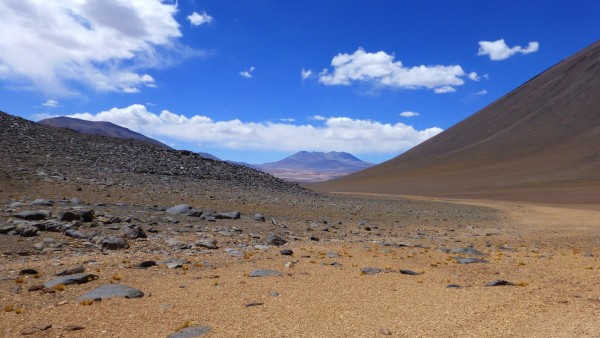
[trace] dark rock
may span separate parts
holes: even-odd
[[[327,252],[326,255],[327,258],[339,258],[339,254],[336,252]]]
[[[120,284],[108,284],[99,287],[79,297],[79,301],[88,300],[106,299],[113,298],[121,297],[128,298],[140,298],[144,296],[144,293],[140,290],[135,288]]]
[[[454,257],[454,258],[459,264],[463,264],[482,263],[488,263],[488,261],[484,259],[476,258],[470,258]]]
[[[58,232],[63,231],[64,227],[64,224],[54,220],[48,220],[43,223],[44,227],[44,231],[53,232]]]
[[[264,305],[264,303],[260,302],[253,302],[245,304],[245,307],[252,307],[257,306]]]
[[[469,248],[459,248],[451,250],[450,249],[450,253],[457,254],[469,254],[483,256],[481,255],[486,255],[486,254],[472,247],[467,247]]]
[[[463,286],[456,284],[449,284],[448,283],[447,288],[463,288]]]
[[[176,215],[179,214],[183,215],[187,215],[190,210],[194,209],[190,206],[186,204],[181,204],[172,207],[166,210],[167,213],[170,214]]]
[[[113,236],[105,236],[107,237],[102,237],[98,243],[99,244],[104,248],[110,250],[125,249],[129,248],[129,246],[128,242],[124,239],[119,237]]]
[[[85,329],[85,327],[78,325],[70,325],[66,327],[65,326],[65,330],[69,332],[73,331],[77,331]]]
[[[34,275],[38,274],[38,271],[34,269],[28,268],[29,269],[24,269],[19,272],[19,275]]]
[[[76,274],[63,276],[44,283],[44,288],[51,288],[57,285],[61,284],[65,285],[78,284],[83,284],[95,280],[99,278],[97,275],[84,273],[79,273],[81,274]]]
[[[258,213],[256,215],[255,213],[254,219],[259,222],[265,222],[265,216],[261,215],[263,214]]]
[[[261,277],[276,276],[280,276],[283,274],[282,273],[276,270],[264,269],[258,269],[260,270],[255,270],[249,273],[249,277]]]
[[[95,210],[88,210],[81,213],[81,220],[84,222],[91,222],[94,220],[95,216]]]
[[[361,269],[361,273],[367,275],[373,275],[384,271],[383,269],[379,268],[370,267],[366,267]]]
[[[67,211],[62,213],[59,215],[59,220],[63,222],[69,222],[82,219],[81,218],[81,215],[77,213],[71,211]]]
[[[140,263],[135,267],[140,268],[144,268],[142,269],[148,268],[154,266],[155,266],[158,264],[154,261],[144,261]]]
[[[311,236],[309,239],[309,240],[313,241],[317,241],[321,240],[319,238],[315,236]]]
[[[241,214],[239,211],[234,211],[230,212],[225,212],[219,213],[219,216],[224,219],[239,219]]]
[[[271,234],[268,234],[267,239],[268,244],[279,246],[283,245],[288,242],[287,241],[281,237],[273,233],[269,233]]]
[[[52,201],[48,201],[43,199],[36,199],[29,204],[32,206],[52,206],[54,203]]]
[[[82,273],[86,270],[85,269],[82,265],[75,267],[70,269],[64,270],[56,274],[56,276],[61,276],[77,274]]]
[[[123,237],[131,239],[143,238],[147,238],[148,236],[147,235],[141,227],[136,225],[128,225],[123,229],[122,234]]]
[[[218,249],[217,242],[216,240],[211,238],[207,238],[199,241],[194,244],[199,247],[203,247],[209,249]]]
[[[503,280],[495,280],[485,284],[486,287],[501,286],[514,286],[515,284],[509,281]]]
[[[168,246],[180,249],[190,249],[192,245],[190,244],[175,238],[169,238],[165,240],[165,242]]]
[[[285,250],[281,250],[280,252],[282,255],[289,256],[293,255],[293,251],[289,249],[283,249]]]
[[[0,227],[0,234],[6,234],[16,229],[16,226],[14,225],[5,225]]]
[[[35,227],[31,225],[27,224],[18,224],[15,230],[17,234],[23,237],[31,237],[36,236],[39,230]]]
[[[402,269],[398,271],[402,274],[409,275],[420,275],[420,273],[410,270],[404,269]]]
[[[45,211],[39,210],[41,211],[25,211],[14,214],[14,217],[27,220],[43,220],[50,216],[50,213]]]
[[[65,229],[64,234],[67,236],[79,239],[86,239],[91,238],[97,235],[98,233],[93,231],[91,232],[87,232],[70,228],[66,230]]]
[[[190,261],[185,259],[177,258],[169,258],[169,259],[159,262],[159,264],[161,264],[165,265],[170,269],[176,268],[180,268],[185,264],[190,264]]]
[[[38,323],[33,326],[25,328],[21,331],[21,335],[30,335],[38,333],[50,329],[52,326],[52,324],[46,323]]]
[[[191,326],[182,329],[178,331],[167,336],[167,338],[190,338],[199,337],[206,334],[210,332],[210,327],[206,326]]]

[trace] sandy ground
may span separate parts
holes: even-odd
[[[151,268],[144,270],[129,268],[133,264],[149,259],[159,260],[167,257],[116,253],[94,256],[72,256],[47,259],[36,257],[0,260],[0,276],[13,276],[25,267],[38,269],[42,275],[39,279],[28,277],[20,284],[13,280],[0,280],[0,305],[20,311],[0,312],[0,335],[4,337],[20,337],[22,330],[39,323],[49,323],[53,326],[30,336],[57,337],[163,337],[186,325],[205,325],[211,328],[209,337],[368,337],[389,335],[403,337],[437,336],[496,337],[549,337],[600,336],[600,212],[594,210],[493,202],[476,202],[497,209],[507,216],[500,226],[453,231],[443,240],[422,239],[409,241],[429,248],[403,247],[387,247],[373,241],[320,244],[301,242],[285,245],[294,251],[294,256],[281,256],[278,247],[237,258],[220,251],[205,255],[181,256],[193,261],[183,269]],[[53,273],[82,263],[89,272],[99,275],[100,279],[83,285],[67,286],[66,290],[50,294],[26,291],[28,287],[49,279]],[[145,291],[142,299],[110,299],[84,306],[75,299],[84,292],[111,281],[133,286]],[[470,245],[485,253],[488,264],[459,265],[451,258],[456,255],[437,250],[441,246],[453,249]],[[247,274],[257,268],[280,270],[283,276],[252,278]],[[485,283],[499,279],[508,280],[519,286],[484,287]],[[363,267],[380,267],[385,271],[374,275],[361,274]],[[422,274],[416,276],[400,274],[398,269],[409,269]],[[82,326],[82,331],[67,331],[70,325]],[[19,285],[24,289],[20,295],[10,290]],[[329,252],[338,252],[339,258],[327,258]],[[460,284],[462,288],[446,288],[449,283]],[[263,303],[255,306],[245,306],[251,303]]]

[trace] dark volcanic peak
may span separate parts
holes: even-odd
[[[366,192],[373,193],[528,200],[567,203],[600,203],[600,40],[532,79],[472,116],[401,155],[389,161],[355,174],[313,186],[317,189],[328,191]]]
[[[219,189],[223,187],[234,189],[242,188],[260,195],[267,195],[274,192],[312,194],[296,184],[283,181],[268,174],[246,167],[203,158],[199,155],[189,151],[178,151],[136,140],[113,138],[84,134],[68,130],[60,130],[0,112],[0,157],[2,161],[0,168],[0,177],[15,178],[23,180],[52,178],[101,184],[121,181],[127,185],[157,180],[166,181],[173,180],[201,182],[212,182],[211,189]]]
[[[65,117],[55,117],[38,121],[39,124],[59,128],[67,128],[81,133],[129,139],[133,139],[154,144],[171,149],[170,147],[161,142],[131,130],[109,122],[99,121],[89,121],[75,118]]]
[[[364,169],[373,165],[373,164],[365,162],[346,152],[315,152],[301,151],[297,153],[279,161],[257,165],[257,167],[264,169],[306,170],[323,171],[352,172]]]

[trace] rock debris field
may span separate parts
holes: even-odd
[[[560,207],[484,201],[448,201],[381,196],[323,195],[248,168],[206,159],[189,152],[169,150],[139,142],[79,134],[68,130],[58,130],[0,113],[0,312],[0,337],[269,337],[486,336],[545,337],[600,336],[600,260],[600,212],[588,206]]]

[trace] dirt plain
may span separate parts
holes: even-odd
[[[37,207],[57,213],[78,208],[58,201],[75,197],[84,200],[84,209],[95,209],[96,217],[136,215],[137,223],[147,231],[151,223],[159,230],[146,238],[129,241],[129,249],[107,250],[82,244],[87,240],[67,237],[62,233],[41,232],[35,237],[0,235],[2,254],[0,261],[0,334],[4,337],[34,336],[43,337],[164,337],[190,325],[208,326],[208,337],[369,337],[390,335],[399,337],[432,336],[547,337],[600,336],[600,260],[600,212],[589,206],[538,205],[506,202],[442,200],[385,196],[333,195],[298,196],[282,194],[266,203],[249,195],[232,196],[230,191],[222,190],[200,193],[194,182],[140,183],[134,185],[84,185],[54,178],[43,178],[25,185],[3,184],[0,195],[2,222],[7,223],[16,211],[33,208],[27,203],[39,198],[56,201],[53,206]],[[241,219],[209,221],[183,215],[174,216],[180,223],[165,222],[165,208],[182,202],[208,210],[241,210]],[[80,265],[100,278],[89,283],[65,286],[64,290],[28,291],[31,287],[55,278],[54,273]],[[87,303],[77,300],[83,293],[108,283],[119,283],[143,290],[144,297],[135,299],[115,298]],[[171,236],[192,243],[202,238],[216,238],[219,249],[169,247],[163,241]],[[138,263],[149,260],[160,261],[174,256],[191,262],[173,270],[161,265],[143,269],[132,268]],[[31,246],[47,237],[65,244],[55,251],[38,251]],[[254,278],[248,274],[255,269],[274,269],[282,275]],[[289,241],[283,246],[268,245],[267,233],[277,233]],[[489,263],[458,264],[456,257],[479,257]],[[515,286],[483,286],[493,280],[511,281]],[[449,251],[474,247],[484,255]],[[101,229],[108,226],[98,221],[80,228]],[[18,275],[25,268],[38,270],[38,276]],[[16,200],[26,204],[13,211],[7,211]],[[266,223],[254,220],[256,211],[266,216]],[[367,267],[382,269],[374,274],[360,272]],[[243,254],[232,255],[223,248],[236,248]],[[413,270],[417,275],[400,274],[401,269]],[[280,254],[282,248],[294,251],[291,256]],[[449,283],[462,286],[449,289]],[[257,250],[256,244],[269,246]]]

